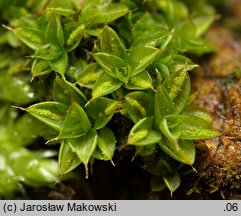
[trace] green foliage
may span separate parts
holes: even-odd
[[[95,159],[112,161],[117,144],[122,144],[116,134],[117,129],[108,127],[116,113],[120,113],[122,118],[129,118],[133,124],[126,141],[128,145],[136,149],[136,154],[144,158],[154,154],[158,158],[160,151],[166,158],[146,169],[155,175],[151,183],[153,190],[159,190],[167,187],[172,193],[180,186],[180,178],[177,171],[177,163],[192,165],[195,158],[195,148],[193,140],[210,138],[219,135],[210,125],[210,118],[206,112],[190,104],[190,91],[191,87],[189,71],[198,66],[184,55],[188,53],[200,54],[214,50],[201,36],[214,20],[214,10],[205,13],[205,8],[210,7],[204,1],[196,7],[192,7],[192,3],[180,0],[164,1],[117,1],[85,0],[81,5],[78,0],[50,1],[40,0],[38,4],[27,0],[10,5],[5,1],[0,1],[0,9],[10,7],[9,12],[3,11],[2,18],[8,30],[1,29],[0,43],[4,51],[0,56],[5,60],[0,65],[0,99],[3,104],[0,108],[1,113],[12,111],[10,105],[21,106],[21,110],[26,111],[31,122],[23,133],[13,140],[12,134],[19,132],[18,124],[21,111],[14,110],[15,117],[1,115],[5,120],[1,122],[0,126],[6,135],[1,132],[1,149],[9,149],[0,154],[1,165],[0,170],[1,179],[0,186],[4,181],[9,182],[5,189],[0,189],[0,195],[10,195],[12,191],[20,187],[20,182],[36,186],[58,181],[57,172],[60,178],[83,163],[88,177],[88,164]],[[27,150],[24,146],[34,141],[29,137],[42,136],[49,143],[61,143],[58,155],[58,168],[55,161],[46,157],[53,156],[52,151],[45,150],[40,152]],[[14,56],[8,51],[13,48]],[[19,58],[20,66],[14,60]],[[21,167],[16,161],[21,160]],[[158,168],[159,172],[151,172]],[[18,13],[14,14],[17,8],[18,3]]]
[[[48,186],[58,180],[58,163],[52,157],[57,155],[57,151],[47,150],[28,150],[27,146],[36,141],[39,136],[43,136],[47,139],[55,134],[47,125],[41,123],[27,113],[18,118],[18,112],[15,108],[11,108],[7,103],[0,106],[0,147],[1,151],[0,156],[1,165],[0,170],[0,175],[1,179],[0,183],[1,187],[0,192],[0,197],[9,199],[11,198],[15,198],[14,191],[21,191],[24,195],[24,189],[23,184],[27,184],[33,187],[40,186]]]

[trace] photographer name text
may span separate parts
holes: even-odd
[[[103,204],[88,204],[83,202],[79,203],[75,202],[69,202],[62,204],[53,204],[49,202],[50,203],[40,204],[29,204],[26,202],[24,202],[17,205],[15,204],[17,203],[5,203],[3,206],[3,210],[5,213],[10,212],[16,213],[17,212],[61,212],[65,211],[72,212],[115,212],[117,211],[117,207],[116,203],[110,203],[110,202]]]

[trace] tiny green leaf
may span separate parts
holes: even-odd
[[[42,45],[43,47],[43,33],[37,29],[29,27],[20,27],[22,28],[17,28],[14,30],[13,30],[14,32],[21,41],[30,48],[35,51],[37,51]]]
[[[54,12],[53,12],[50,17],[49,19],[45,33],[45,39],[47,43],[59,43],[62,48],[64,44],[64,35],[63,30],[60,19],[59,19],[58,15]]]
[[[157,91],[155,97],[155,116],[156,120],[158,123],[166,116],[171,115],[176,113],[176,110],[170,98],[166,89],[163,85],[160,84],[157,89]]]
[[[121,57],[124,57],[126,50],[125,52],[125,47],[123,43],[120,39],[118,35],[117,35],[115,31],[106,25],[103,30],[101,36],[101,49],[104,53],[105,52]]]
[[[53,97],[54,101],[59,102],[66,105],[67,106],[69,106],[73,103],[71,102],[76,102],[82,106],[86,103],[87,100],[85,95],[73,84],[64,79],[59,76],[56,76],[53,87]]]
[[[184,56],[180,55],[175,54],[177,55],[172,55],[173,64],[172,64],[169,66],[170,70],[175,72],[180,71],[186,70],[187,71],[193,70],[194,68],[198,67],[198,65],[193,63],[190,59]]]
[[[151,179],[151,190],[154,192],[158,192],[165,189],[166,187],[166,185],[165,184],[162,176],[153,176]]]
[[[126,101],[124,104],[124,110],[125,108],[127,112],[133,121],[136,122],[145,117],[153,115],[154,111],[154,109],[153,105],[154,99],[152,95],[141,91],[133,91],[125,96]]]
[[[159,157],[155,158],[153,158],[153,162],[149,163],[148,163],[146,167],[147,171],[156,176],[162,176],[168,173],[172,173],[175,169],[175,166],[173,162],[173,159],[171,158],[167,155],[161,151],[159,153]]]
[[[85,61],[87,60],[77,58],[77,56],[73,53],[75,52],[71,52],[68,56],[69,56],[69,61],[67,69],[65,73],[65,77],[68,77],[68,79],[74,82],[75,80],[76,82],[80,74],[84,71],[87,66],[91,65],[92,64]]]
[[[94,99],[108,94],[113,92],[122,86],[122,82],[111,76],[107,73],[103,72],[99,77],[96,82],[92,91],[92,99]]]
[[[152,88],[152,79],[148,72],[147,71],[143,71],[134,76],[129,79],[125,86],[126,86],[127,89],[134,90],[141,90],[145,89]]]
[[[176,170],[175,172],[166,174],[163,176],[163,180],[165,184],[167,187],[171,192],[172,193],[180,186],[181,180]]]
[[[26,111],[32,115],[39,120],[60,132],[64,124],[64,119],[67,111],[66,106],[58,102],[54,102],[50,101],[52,102],[43,102],[32,105],[30,107],[26,108],[21,108]]]
[[[48,7],[47,10],[55,13],[62,16],[67,16],[74,15],[76,12],[73,10],[65,8],[55,7],[54,8]]]
[[[34,58],[38,58],[46,60],[53,60],[58,58],[62,56],[62,48],[56,43],[49,43],[45,45],[40,47],[35,53],[32,57]]]
[[[201,118],[206,121],[210,123],[211,123],[212,119],[211,115],[203,108],[196,105],[192,105],[194,104],[190,105],[186,108],[184,110],[182,113],[182,114],[187,115],[195,116]]]
[[[174,30],[171,31],[171,32],[164,36],[166,37],[162,38],[164,39],[162,42],[162,44],[160,48],[163,50],[166,49],[166,48],[170,43],[173,37]]]
[[[91,129],[88,133],[78,138],[73,139],[69,139],[68,142],[70,145],[72,150],[76,153],[80,160],[84,163],[86,171],[86,178],[88,178],[88,164],[90,159],[96,148],[97,144],[97,133],[96,131]]]
[[[177,149],[170,141],[166,139],[162,139],[162,140],[159,144],[162,150],[167,154],[178,161],[185,164],[191,165],[194,163],[195,157],[195,146],[193,142],[188,140],[179,140],[178,144],[179,146],[178,151]]]
[[[151,34],[146,34],[148,35],[143,34],[143,32],[138,32],[137,35],[141,35],[135,39],[132,44],[132,47],[136,47],[140,46],[147,47],[159,47],[162,42],[163,44],[163,40],[165,39],[167,32],[166,34],[166,30],[162,29],[163,30],[159,30],[164,27],[159,26],[159,29]],[[134,32],[133,34],[135,34]],[[162,51],[161,49],[160,51]]]
[[[124,60],[119,57],[115,55],[103,52],[99,52],[94,54],[93,55],[98,64],[107,72],[111,75],[115,77],[115,72],[114,74],[115,68],[118,68],[127,66],[127,64]]]
[[[84,23],[90,23],[91,26],[107,23],[117,19],[120,17],[124,16],[128,11],[128,8],[123,4],[119,3],[115,3],[105,2],[104,4],[102,1],[100,6],[97,2],[93,1],[84,7],[80,14],[79,21],[83,22]]]
[[[90,63],[78,77],[77,82],[80,86],[92,89],[93,88],[96,81],[99,77],[100,75],[103,71],[104,70],[100,69],[97,63],[92,63],[91,65]]]
[[[109,128],[105,127],[98,131],[98,135],[97,144],[103,155],[105,156],[106,160],[112,160],[116,146],[116,142],[115,137],[113,133]]]
[[[75,152],[73,152],[67,140],[66,140],[62,142],[60,147],[58,159],[59,167],[59,175],[62,176],[68,173],[74,169],[82,163],[78,157]]]
[[[52,71],[47,60],[39,59],[35,59],[32,65],[31,70],[32,76],[35,77],[50,73]]]
[[[71,15],[73,14],[69,12],[66,12],[60,13],[58,12],[63,10],[76,12],[75,10],[80,9],[80,4],[74,0],[61,0],[63,1],[55,0],[51,0],[48,4],[47,10],[49,10],[53,12],[55,12],[59,14],[64,16]]]
[[[61,76],[65,76],[64,75],[68,66],[68,56],[66,52],[62,52],[62,55],[55,59],[53,59],[49,61],[49,65],[51,68],[53,70],[60,74]]]
[[[159,133],[153,130],[152,127],[154,119],[154,117],[146,117],[137,122],[131,130],[128,137],[128,144],[134,145],[141,146],[149,145],[157,143],[161,140],[162,136],[161,133]]]
[[[75,49],[79,44],[84,34],[85,26],[84,24],[79,24],[79,26],[78,26],[74,29],[73,29],[69,35],[69,36],[66,43],[67,48],[68,52],[69,52]]]
[[[147,47],[138,46],[136,47],[132,47],[129,52],[130,52],[127,56],[127,61],[129,64],[131,68],[131,76],[135,76],[136,75],[147,68],[155,59],[157,55],[159,52],[159,50],[155,48],[146,46]]]
[[[114,73],[115,77],[119,80],[125,83],[127,83],[129,78],[130,78],[129,75],[128,67],[118,67],[120,68],[115,68]]]
[[[167,118],[163,118],[159,123],[159,128],[161,132],[162,132],[169,141],[176,149],[177,150],[179,149],[178,140],[178,139],[180,135],[180,130],[176,130],[174,131],[175,133],[169,129],[168,123],[166,119]]]
[[[170,74],[170,71],[168,67],[166,66],[168,65],[162,64],[160,61],[158,65],[157,73],[161,74],[158,76],[162,75],[162,77],[166,79]],[[160,81],[162,79],[158,77]]]
[[[172,74],[165,80],[164,84],[163,84],[167,91],[170,99],[174,105],[176,112],[176,113],[180,113],[184,108],[188,99],[190,91],[190,79],[188,74],[186,70],[186,68],[185,68],[181,70],[176,72],[177,73]]]
[[[99,129],[104,127],[111,119],[115,112],[118,105],[118,102],[111,99],[106,98],[102,97],[100,97],[90,101],[90,102],[87,107],[87,111],[88,115],[89,116],[95,120],[94,127],[94,129]]]
[[[67,113],[62,130],[61,131],[57,138],[60,139],[72,138],[76,138],[81,136],[85,134],[89,131],[91,125],[87,115],[81,106],[75,102],[73,103],[72,103]]]
[[[139,146],[135,146],[136,149],[135,156],[139,155],[142,156],[150,156],[154,154],[156,149],[156,145],[155,144],[153,145]]]
[[[182,122],[180,139],[192,140],[201,139],[211,138],[219,135],[219,134],[210,124],[210,123],[201,118],[196,116],[186,115],[186,119],[185,117]]]
[[[108,160],[103,154],[99,147],[98,148],[98,144],[93,154],[92,155],[93,160],[94,159],[101,160]]]

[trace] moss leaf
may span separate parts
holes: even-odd
[[[51,102],[42,102],[32,105],[27,108],[23,108],[23,109],[35,117],[39,120],[53,128],[59,131],[61,130],[64,124],[64,119],[67,111],[66,106],[58,102],[54,102],[50,101]]]
[[[134,76],[129,79],[125,86],[126,86],[127,89],[134,90],[141,90],[145,89],[152,88],[152,79],[150,75],[147,71],[143,71]]]
[[[146,46],[142,47],[143,46],[139,46],[135,47],[132,47],[129,51],[129,53],[127,57],[127,61],[129,64],[131,68],[131,75],[134,76],[136,75],[147,68],[155,59],[155,58],[159,52],[159,50],[155,48]]]
[[[119,57],[115,55],[103,52],[98,52],[93,55],[98,64],[107,72],[111,75],[115,77],[115,69],[118,68],[127,66],[127,64],[124,60]]]
[[[73,102],[77,102],[79,105],[84,106],[87,100],[86,97],[83,92],[79,89],[72,83],[66,80],[65,80],[59,76],[56,76],[53,87],[53,97],[54,101],[59,102],[66,105],[66,106],[70,106]]]
[[[73,139],[69,139],[68,142],[70,145],[72,150],[76,153],[80,160],[84,163],[86,171],[86,176],[88,179],[88,164],[92,155],[94,152],[96,148],[97,144],[97,133],[96,131],[91,129],[88,133],[78,138]]]
[[[154,119],[154,117],[146,117],[137,122],[130,131],[128,138],[128,144],[134,145],[141,146],[149,145],[157,143],[162,139],[162,137],[161,133],[159,133],[153,130],[152,127]]]
[[[193,142],[188,140],[179,140],[178,145],[178,150],[175,145],[167,139],[165,139],[163,138],[161,142],[159,144],[162,150],[167,154],[178,161],[185,164],[191,165],[194,163],[195,157],[195,146]]]
[[[105,52],[121,57],[124,57],[125,53],[126,53],[124,44],[123,43],[120,39],[119,37],[113,29],[107,26],[105,26],[102,32],[101,37],[101,49],[104,53]]]
[[[60,147],[58,159],[59,168],[59,172],[60,176],[62,176],[68,173],[74,169],[81,164],[81,162],[79,158],[75,152],[73,152],[67,140],[66,140],[62,142]]]
[[[116,146],[116,142],[114,134],[109,128],[105,127],[98,131],[98,137],[97,144],[99,148],[104,156],[106,160],[112,160],[115,150]]]
[[[94,128],[97,129],[103,128],[106,124],[110,121],[114,114],[118,105],[118,102],[114,100],[102,97],[100,97],[90,102],[87,107],[87,112],[88,116],[94,119]]]
[[[122,86],[122,82],[115,78],[111,76],[107,73],[103,72],[99,77],[96,82],[92,91],[92,99],[96,99],[97,98],[108,94],[113,92],[118,89]]]
[[[98,65],[97,63],[91,63],[93,64],[89,64],[78,77],[77,82],[80,86],[88,88],[93,89],[95,83],[99,77],[100,75],[103,71]]]
[[[61,54],[62,55],[58,57],[58,58],[50,60],[49,63],[49,67],[50,65],[51,69],[58,73],[62,76],[64,76],[65,73],[68,66],[68,56],[66,52],[62,52]]]
[[[129,114],[130,118],[135,122],[136,122],[145,117],[150,116],[154,114],[154,107],[153,105],[154,101],[154,97],[150,94],[146,93],[142,91],[133,91],[125,96],[125,98],[126,102],[125,102],[123,107],[125,111]]]
[[[89,131],[91,125],[87,115],[83,109],[80,105],[74,102],[70,106],[65,119],[63,127],[60,133],[57,138],[61,139],[72,138],[76,138],[81,136],[85,134]]]
[[[163,176],[163,180],[165,184],[167,187],[171,192],[172,193],[180,186],[181,180],[177,172],[175,171],[176,172],[166,174]]]

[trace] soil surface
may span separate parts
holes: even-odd
[[[196,146],[197,152],[196,161],[194,165],[199,173],[199,180],[209,193],[207,194],[218,192],[223,198],[227,199],[231,198],[240,199],[241,197],[241,110],[241,42],[227,29],[220,27],[214,27],[207,33],[207,39],[217,45],[217,52],[212,55],[209,63],[206,68],[206,71],[198,74],[195,78],[193,83],[194,91],[197,92],[197,97],[194,103],[198,104],[207,110],[211,115],[213,119],[212,125],[219,131],[220,136],[214,139],[202,140],[196,142]]]

